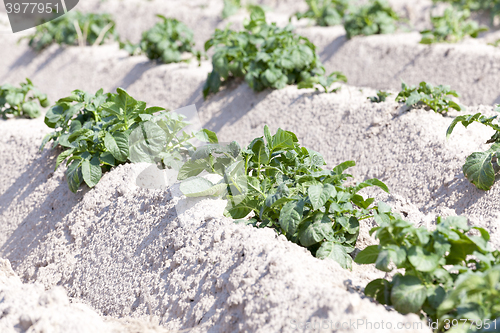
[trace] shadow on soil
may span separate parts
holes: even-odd
[[[0,255],[10,260],[14,269],[16,269],[20,260],[34,249],[47,234],[54,229],[55,225],[63,219],[83,196],[85,190],[81,190],[76,194],[71,193],[63,177],[59,180],[51,181],[54,176],[53,169],[57,151],[46,151],[34,158],[27,168],[0,197],[0,216],[9,211],[16,212],[16,206],[32,206],[30,212],[25,216],[0,249]],[[55,187],[47,192],[46,187]]]
[[[345,35],[341,36],[339,36],[324,48],[319,55],[322,62],[325,62],[331,59],[344,45],[347,41],[347,39]]]
[[[419,209],[426,214],[431,212],[439,206],[448,207],[454,210],[459,215],[466,213],[467,208],[473,206],[480,200],[487,195],[487,192],[477,188],[467,180],[462,172],[458,172],[455,176],[452,181],[442,185],[433,193],[431,195],[435,204],[432,206]],[[452,195],[460,197],[450,205],[447,200]]]
[[[207,103],[214,103],[216,104],[231,96],[231,100],[226,100],[224,104],[220,108],[219,112],[209,115],[209,120],[203,124],[203,128],[206,128],[217,133],[224,127],[234,124],[268,96],[273,91],[269,89],[256,93],[252,91],[250,93],[251,88],[245,83],[241,83],[236,87],[234,86],[240,82],[233,82],[230,86],[214,95],[208,97]]]

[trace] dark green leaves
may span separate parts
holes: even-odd
[[[143,52],[149,59],[159,61],[166,64],[171,63],[184,61],[183,53],[191,53],[196,57],[202,57],[194,48],[193,33],[191,29],[181,22],[176,19],[171,18],[167,18],[161,15],[156,16],[162,21],[157,23],[150,29],[143,32],[141,42],[137,45],[128,42],[120,42],[120,47],[128,51],[132,56]]]
[[[104,139],[104,144],[106,148],[113,156],[117,160],[121,162],[125,162],[129,154],[129,147],[128,134],[121,132],[116,132],[112,134],[106,132]]]
[[[368,99],[373,103],[378,103],[385,102],[387,97],[391,95],[391,93],[385,91],[379,90],[377,92],[377,96],[368,97],[367,99]]]
[[[266,125],[263,137],[255,138],[246,149],[240,149],[236,142],[228,145],[212,144],[197,148],[191,159],[181,167],[178,179],[183,181],[181,189],[186,196],[198,196],[221,192],[223,183],[226,189],[222,196],[228,200],[226,215],[235,219],[245,218],[251,211],[254,215],[252,224],[258,227],[271,227],[295,243],[309,248],[318,258],[336,260],[343,268],[351,268],[352,257],[348,254],[353,251],[359,231],[359,220],[369,217],[371,212],[376,206],[372,207],[373,199],[365,199],[356,192],[367,186],[378,186],[387,191],[386,186],[380,181],[372,179],[351,187],[344,187],[343,182],[351,176],[343,172],[356,164],[352,161],[347,161],[337,166],[331,171],[322,169],[325,162],[321,154],[299,145],[295,134],[279,128],[273,136]],[[205,171],[218,174],[224,178],[224,182],[212,185],[196,176]]]
[[[493,185],[495,181],[495,175],[496,171],[492,161],[494,157],[496,161],[500,156],[500,143],[496,143],[490,147],[490,149],[485,152],[476,152],[467,157],[466,162],[463,166],[463,171],[468,180],[478,188],[484,190],[489,190]]]
[[[324,241],[316,253],[316,257],[320,259],[330,259],[335,261],[339,263],[343,268],[347,269],[351,269],[352,265],[352,260],[347,252],[345,247],[341,244],[331,241]]]
[[[54,141],[53,148],[59,145],[66,148],[56,159],[56,168],[67,159],[68,168],[66,174],[69,187],[75,193],[83,181],[90,187],[94,187],[100,179],[103,172],[108,171],[110,167],[126,162],[129,158],[129,137],[133,127],[137,129],[145,128],[141,117],[151,117],[151,113],[162,110],[162,108],[152,108],[146,109],[146,103],[134,99],[124,90],[118,87],[117,94],[104,94],[102,89],[93,95],[79,90],[74,91],[71,95],[56,102],[48,111],[45,118],[45,123],[56,130],[45,137],[40,148],[41,150],[50,141]],[[166,138],[164,134],[162,146],[166,145]],[[135,152],[135,147],[130,148]]]
[[[300,242],[303,246],[308,247],[314,244],[318,243],[327,238],[330,238],[333,233],[332,228],[332,222],[328,216],[318,211],[312,218],[311,220],[306,221],[302,226],[302,228],[299,232],[299,236]]]
[[[487,274],[499,260],[499,251],[492,252],[487,242],[490,237],[487,231],[481,228],[469,227],[465,217],[449,217],[445,219],[438,217],[435,230],[429,231],[423,227],[417,228],[386,208],[379,204],[375,220],[380,224],[371,230],[379,240],[379,245],[369,246],[358,254],[355,261],[361,264],[375,264],[378,269],[389,272],[395,269],[404,269],[404,275],[396,274],[392,281],[378,279],[369,283],[365,289],[365,294],[384,304],[391,305],[399,312],[405,314],[410,313],[425,314],[428,320],[441,323],[446,319],[463,319],[476,320],[488,318],[492,320],[498,317],[499,312],[491,311],[496,308],[487,304],[496,294],[485,287],[485,281],[480,273],[472,273],[483,271]],[[480,235],[472,235],[468,232],[476,228]],[[482,312],[495,315],[478,316]],[[462,282],[467,280],[467,284]]]
[[[403,314],[414,313],[418,313],[420,310],[427,297],[426,288],[417,277],[409,275],[404,276],[398,276],[394,280],[394,284],[391,291],[391,303],[397,311]]]
[[[41,51],[53,43],[69,45],[78,45],[82,46],[89,45],[99,45],[110,39],[117,39],[118,37],[115,31],[115,23],[110,14],[103,14],[83,13],[73,10],[54,21],[53,20],[36,27],[36,31],[31,35],[24,37],[29,39],[29,45],[37,51]]]
[[[3,119],[7,119],[9,114],[15,117],[36,118],[41,115],[41,108],[47,107],[49,103],[47,95],[40,92],[29,79],[26,79],[26,83],[21,83],[19,87],[15,87],[9,84],[0,85],[0,115]]]
[[[367,247],[356,255],[355,262],[359,264],[370,264],[375,263],[379,255],[380,251],[378,245],[372,245]]]
[[[286,203],[283,207],[280,212],[279,219],[279,223],[285,235],[287,235],[290,239],[296,233],[301,222],[303,217],[303,213],[304,201],[295,202],[297,201],[292,201]]]
[[[383,304],[391,305],[390,294],[391,296],[391,290],[392,286],[390,282],[384,279],[376,279],[367,284],[365,288],[364,292],[368,297],[372,297],[380,303]]]
[[[95,156],[91,159],[86,159],[82,161],[82,166],[81,164],[83,179],[89,187],[93,187],[98,183],[101,178],[102,174],[99,158]]]
[[[495,130],[495,132],[492,136],[486,143],[495,143],[486,152],[475,152],[468,156],[465,163],[462,168],[463,171],[468,180],[478,188],[487,191],[494,185],[496,175],[500,169],[498,162],[498,157],[500,157],[500,126],[492,122],[499,116],[488,117],[482,116],[480,112],[473,115],[465,115],[456,117],[447,129],[447,139],[451,135],[456,125],[460,123],[467,128],[472,122],[477,122],[487,126]]]
[[[213,70],[208,76],[203,89],[203,94],[205,98],[211,93],[217,92],[222,84],[233,77],[244,78],[248,85],[255,91],[260,91],[267,88],[280,89],[287,85],[304,82],[300,87],[308,87],[318,83],[327,88],[334,82],[347,80],[340,72],[335,72],[327,77],[323,76],[325,71],[318,58],[314,45],[306,38],[294,34],[290,25],[284,28],[279,28],[274,24],[267,24],[264,11],[259,6],[251,6],[250,20],[245,25],[245,31],[237,32],[229,29],[221,30],[217,29],[210,40],[205,43],[205,52],[213,47],[215,49],[212,59]]]
[[[416,105],[423,105],[437,113],[444,114],[451,108],[459,111],[463,110],[461,106],[452,100],[450,96],[459,97],[458,93],[454,90],[450,90],[450,87],[441,85],[435,87],[431,84],[425,82],[421,82],[418,87],[407,86],[403,81],[402,85],[402,89],[396,98],[396,102],[404,102],[409,107],[413,107]]]

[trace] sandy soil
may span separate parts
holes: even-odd
[[[383,276],[372,267],[354,267],[352,272],[341,269],[335,262],[315,260],[308,252],[269,231],[236,225],[221,216],[224,201],[204,199],[189,201],[176,188],[143,189],[136,184],[148,165],[123,165],[107,173],[95,189],[82,188],[76,195],[67,190],[63,167],[53,173],[56,151],[37,151],[43,135],[50,130],[39,120],[0,120],[0,257],[10,260],[14,274],[6,261],[0,261],[0,314],[9,306],[13,311],[0,316],[0,331],[31,324],[33,332],[90,321],[99,331],[130,331],[191,329],[195,331],[225,332],[254,331],[264,332],[293,331],[301,323],[341,322],[360,319],[368,321],[418,322],[417,316],[402,316],[364,298],[360,291],[371,279]],[[217,132],[222,141],[236,140],[243,145],[262,133],[263,125],[294,131],[303,145],[323,153],[330,167],[345,160],[356,160],[357,166],[350,170],[357,181],[376,176],[388,184],[392,194],[388,196],[376,190],[363,192],[388,202],[415,224],[431,225],[437,215],[463,214],[492,233],[493,246],[500,249],[497,222],[500,217],[498,185],[488,192],[478,190],[464,178],[461,168],[466,156],[483,148],[491,133],[472,125],[468,130],[458,127],[449,141],[444,134],[452,118],[421,110],[406,112],[394,101],[373,105],[365,98],[375,94],[374,88],[397,88],[393,72],[401,71],[414,84],[424,74],[426,80],[437,83],[450,80],[457,86],[471,84],[463,99],[467,104],[491,103],[495,97],[497,50],[489,46],[447,45],[421,46],[415,34],[365,37],[346,42],[342,27],[323,28],[303,27],[299,31],[315,41],[327,68],[341,68],[349,76],[352,86],[344,86],[338,94],[324,94],[288,87],[279,91],[252,92],[246,84],[233,84],[204,102],[200,91],[211,63],[158,65],[142,57],[129,57],[112,44],[96,48],[52,47],[37,55],[11,35],[0,33],[0,60],[0,82],[16,83],[29,76],[53,100],[77,88],[92,91],[102,88],[111,91],[120,86],[139,99],[172,109],[195,103],[203,126]],[[194,2],[181,6],[178,0],[155,7],[186,21],[194,30],[200,46],[214,28],[225,24],[217,16],[222,9],[221,2]],[[138,27],[127,23],[137,16],[146,17],[159,2],[86,1],[84,9],[122,8],[117,20],[121,34],[133,39],[153,21],[148,19]],[[296,2],[268,2],[277,21],[300,7]],[[367,234],[373,222],[366,221],[357,247],[375,243]],[[493,106],[472,106],[466,111],[493,114]],[[425,25],[425,16],[414,15],[412,23]],[[475,84],[468,82],[477,75],[485,76]],[[400,10],[409,9],[399,0]]]

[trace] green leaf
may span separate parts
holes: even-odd
[[[367,284],[364,291],[365,295],[374,299],[381,304],[391,305],[391,298],[390,298],[392,286],[390,282],[385,279],[375,279]]]
[[[359,264],[371,264],[375,263],[377,259],[380,252],[379,247],[378,245],[372,245],[367,247],[363,250],[357,254],[354,261]]]
[[[500,144],[494,144],[488,151],[484,152],[476,152],[467,157],[466,162],[463,167],[463,171],[468,180],[472,182],[477,188],[484,190],[489,190],[493,186],[495,179],[495,171],[492,163],[492,159],[499,150],[500,152]]]
[[[203,142],[214,143],[218,143],[218,139],[216,133],[213,132],[207,129],[202,129],[202,130],[196,133],[195,136],[197,139]]]
[[[56,171],[61,163],[67,158],[73,154],[73,152],[77,149],[68,149],[59,154],[56,160],[56,163],[54,171]]]
[[[335,261],[340,264],[341,267],[345,269],[351,269],[352,265],[352,259],[347,252],[344,246],[335,242],[330,241],[326,241],[321,244],[320,248],[316,251],[316,257],[320,259],[330,259]]]
[[[295,202],[297,201],[292,201],[286,203],[283,207],[280,212],[279,221],[281,227],[284,231],[287,236],[292,236],[296,233],[300,223],[301,223],[303,215],[303,211],[304,203],[303,201]]]
[[[252,142],[249,147],[255,155],[252,158],[252,160],[260,165],[261,164],[266,164],[269,162],[270,158],[270,153],[263,139],[261,138],[257,138],[252,141]]]
[[[180,185],[180,189],[183,194],[187,197],[217,196],[222,194],[226,188],[227,184],[214,184],[208,180],[204,178],[200,177],[194,177],[183,181]]]
[[[290,134],[280,128],[279,128],[276,134],[272,137],[270,147],[271,152],[274,152],[278,150],[285,149],[290,149],[294,147],[294,143],[293,138]]]
[[[104,138],[104,143],[106,148],[113,156],[117,160],[123,162],[127,160],[129,153],[129,138],[125,133],[121,132],[115,132],[111,134],[107,131]]]
[[[149,121],[140,123],[131,133],[129,137],[129,160],[134,163],[144,162],[151,163],[155,163],[155,159],[163,149],[166,143],[166,135],[163,129],[153,122]]]
[[[333,172],[338,175],[340,175],[347,169],[351,167],[353,167],[357,164],[353,161],[346,161],[342,163],[333,168]]]
[[[417,277],[409,275],[405,276],[400,276],[394,281],[394,285],[391,292],[391,302],[395,309],[402,314],[414,313],[418,313],[420,310],[427,297],[425,286],[420,281]]]
[[[322,184],[318,185],[313,185],[308,188],[308,195],[314,210],[318,210],[319,208],[323,207],[328,200],[337,193],[334,186],[330,184]]]
[[[76,193],[83,180],[83,178],[81,168],[81,161],[79,160],[74,160],[68,167],[65,173],[69,189],[74,193]]]
[[[82,171],[83,179],[87,185],[91,188],[95,186],[98,183],[102,176],[102,172],[99,159],[96,155],[91,160],[85,159],[83,160],[81,165]]]
[[[426,253],[421,247],[417,246],[412,246],[409,250],[408,254],[408,258],[410,262],[418,271],[425,272],[430,272],[437,268],[439,264],[441,257],[436,254]]]
[[[240,219],[245,217],[253,210],[258,210],[259,208],[259,204],[257,200],[252,200],[247,197],[246,197],[238,204],[229,208],[228,211],[229,216],[234,219]]]
[[[299,238],[301,245],[307,247],[317,243],[328,237],[328,235],[332,233],[332,222],[328,216],[320,212],[318,212],[314,215],[313,220],[305,221],[304,225],[299,232]]]
[[[188,161],[182,165],[177,178],[179,180],[184,180],[198,175],[205,170],[208,166],[208,165],[205,160],[199,159],[201,160]]]

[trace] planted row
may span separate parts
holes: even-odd
[[[385,0],[371,0],[366,4],[358,6],[353,6],[349,0],[305,0],[309,8],[305,13],[297,13],[293,16],[300,20],[304,18],[312,19],[318,26],[331,26],[343,24],[348,38],[360,35],[388,34],[396,31],[399,23],[403,23],[403,21]],[[488,30],[487,27],[479,26],[477,22],[469,20],[470,14],[469,9],[476,8],[475,6],[464,6],[460,10],[448,8],[442,16],[431,16],[432,29],[425,30],[421,32],[422,36],[421,43],[425,44],[449,42],[457,42],[461,40],[466,36],[476,38],[480,32]]]
[[[374,218],[378,225],[369,231],[379,240],[379,244],[367,247],[356,256],[355,261],[360,264],[375,264],[376,268],[384,272],[391,272],[397,269],[403,269],[403,273],[397,273],[389,280],[384,278],[371,281],[365,288],[365,294],[380,303],[391,306],[402,314],[416,313],[436,332],[444,332],[450,330],[454,332],[496,332],[500,313],[498,293],[500,292],[500,252],[492,249],[489,243],[490,235],[485,229],[478,227],[469,227],[466,217],[449,217],[445,219],[438,217],[435,230],[430,231],[423,227],[416,228],[413,224],[404,220],[397,214],[393,214],[388,206],[380,203]]]
[[[214,54],[212,58],[213,71],[209,74],[203,89],[205,99],[210,93],[218,92],[222,84],[231,78],[243,78],[254,91],[261,91],[266,88],[282,89],[289,84],[298,84],[298,88],[313,88],[315,84],[320,84],[326,92],[333,83],[338,81],[347,82],[346,77],[337,71],[325,77],[325,70],[320,61],[314,45],[306,38],[295,34],[291,25],[281,28],[277,27],[275,23],[270,24],[266,22],[265,12],[262,8],[255,6],[252,10],[244,31],[235,31],[228,28],[221,30],[217,29],[212,38],[205,43],[205,52],[214,47]]]

